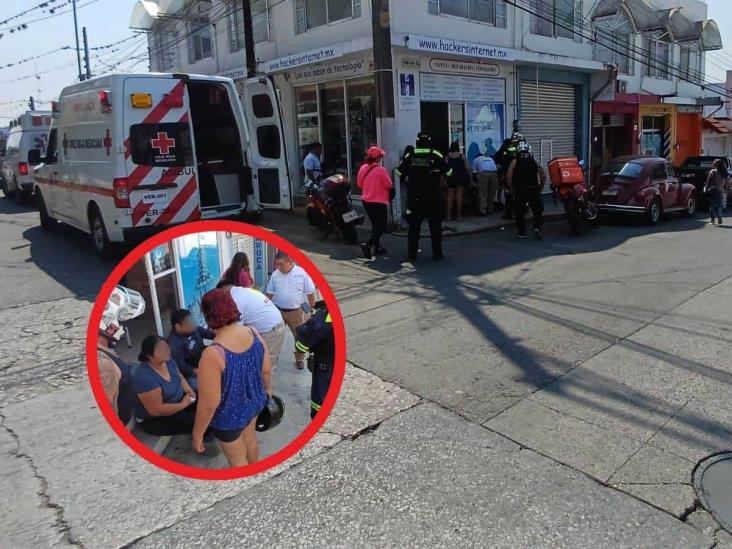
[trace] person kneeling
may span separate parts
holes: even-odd
[[[202,354],[198,371],[199,397],[193,433],[193,448],[200,452],[205,450],[203,435],[210,428],[212,433],[218,440],[231,467],[245,466],[257,461],[259,449],[255,434],[257,417],[264,407],[271,390],[271,361],[265,342],[255,329],[238,324],[240,313],[229,291],[225,289],[215,289],[204,295],[201,307],[207,326],[215,332],[216,336],[213,342]]]

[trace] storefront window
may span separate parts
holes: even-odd
[[[185,307],[191,311],[200,323],[205,324],[200,311],[201,298],[209,291],[214,288],[221,276],[220,255],[216,232],[191,234],[175,240],[178,246],[181,282]]]
[[[173,255],[172,247],[170,243],[166,243],[153,249],[150,253],[151,262],[153,274],[157,275],[166,271],[174,268]]]
[[[470,102],[465,104],[466,117],[465,132],[468,159],[471,163],[479,153],[495,154],[502,142],[505,131],[504,103],[490,103]]]
[[[310,144],[320,141],[320,129],[316,85],[296,88],[296,93],[298,144],[300,148],[299,163],[298,169],[300,173],[300,184],[304,183],[304,175],[302,167],[302,161],[309,152],[309,148]]]
[[[464,122],[463,103],[451,103],[449,107],[450,125],[450,143],[458,142],[463,151],[465,145],[464,136],[465,127]]]
[[[343,81],[328,82],[320,86],[320,109],[322,121],[323,151],[324,171],[340,173],[348,175],[348,160],[345,103]]]
[[[347,90],[351,156],[351,178],[354,183],[353,187],[356,191],[355,179],[361,164],[369,147],[377,143],[375,116],[375,93],[373,79],[366,80],[347,81]]]

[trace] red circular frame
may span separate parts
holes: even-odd
[[[205,480],[232,480],[254,475],[279,465],[301,450],[319,431],[329,416],[339,395],[345,373],[346,351],[346,338],[343,318],[335,296],[327,281],[320,271],[303,252],[283,238],[264,228],[233,221],[213,221],[193,222],[171,228],[157,234],[135,248],[116,266],[103,285],[94,304],[87,329],[86,350],[87,368],[91,389],[101,412],[115,433],[135,452],[148,461],[169,472],[190,478]],[[140,442],[122,423],[106,398],[98,371],[97,350],[98,331],[104,307],[113,289],[134,264],[155,248],[181,236],[201,232],[229,232],[247,235],[264,241],[284,251],[309,273],[324,298],[332,318],[336,345],[336,353],[333,377],[321,410],[303,431],[283,449],[253,464],[237,468],[217,469],[207,469],[185,465],[157,454]]]

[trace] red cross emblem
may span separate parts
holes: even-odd
[[[103,145],[106,149],[106,152],[107,156],[110,156],[110,151],[113,143],[111,138],[110,131],[108,128],[106,131],[106,135],[103,139]]]
[[[64,155],[67,155],[68,143],[67,135],[68,134],[64,133],[62,144],[64,149]]]
[[[153,148],[157,149],[161,155],[167,155],[170,153],[170,149],[175,148],[176,144],[175,139],[168,137],[167,132],[158,132],[157,137],[151,140],[151,144]]]

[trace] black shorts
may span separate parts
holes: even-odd
[[[211,427],[210,432],[214,437],[220,441],[225,443],[229,443],[233,442],[238,439],[241,434],[245,428],[233,430],[219,430]]]

